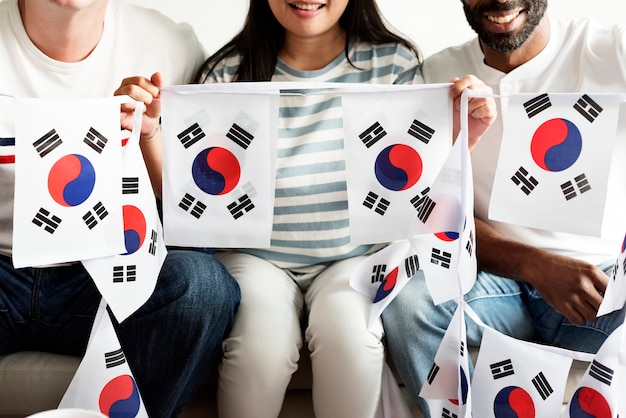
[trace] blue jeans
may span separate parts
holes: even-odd
[[[156,288],[150,299],[137,311],[121,324],[113,321],[130,367],[136,380],[149,415],[155,417],[174,417],[179,415],[182,409],[221,357],[221,342],[230,330],[240,299],[239,287],[223,266],[211,256],[200,252],[187,250],[169,252],[159,276]],[[80,356],[84,353],[101,295],[80,263],[58,267],[13,269],[11,259],[0,255],[0,355],[21,351],[32,350]]]
[[[479,273],[475,286],[463,297],[484,323],[502,333],[521,340],[540,341],[572,350],[590,352],[596,352],[609,334],[624,321],[624,310],[610,314],[595,321],[577,325],[571,323],[547,304],[532,286],[486,273]],[[431,417],[427,402],[419,394],[432,365],[440,343],[457,306],[456,302],[451,301],[435,306],[428,289],[421,269],[382,313],[388,349],[401,377],[426,418]],[[483,329],[466,316],[467,332],[467,345],[476,347],[480,345]],[[607,274],[612,269],[612,265],[601,266]]]

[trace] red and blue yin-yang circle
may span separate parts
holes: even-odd
[[[108,382],[101,391],[99,399],[99,407],[101,412],[111,418],[131,418],[136,417],[140,409],[141,401],[137,386],[131,375],[121,375]]]
[[[467,399],[469,392],[469,385],[467,377],[463,368],[461,366],[460,369],[460,382],[459,382],[461,390],[461,394],[462,398],[461,400],[463,405],[467,404]],[[458,406],[460,402],[456,399],[449,399],[449,401],[453,404]]]
[[[417,183],[421,177],[423,169],[422,160],[418,152],[409,146],[402,144],[395,144],[387,147],[378,154],[375,163],[375,174],[377,179],[381,185],[389,190],[396,191],[407,190]]]
[[[192,176],[197,186],[206,193],[212,195],[223,195],[228,193],[236,187],[239,181],[241,174],[241,168],[236,156],[227,149],[219,147],[210,147],[200,152],[195,158],[192,165]]]
[[[544,170],[552,172],[559,172],[570,168],[578,159],[582,150],[582,137],[578,128],[571,122],[565,119],[557,118],[546,121],[538,128],[533,136],[531,143],[531,154],[536,164]]]
[[[124,231],[125,247],[127,252],[123,255],[133,254],[141,248],[145,240],[147,227],[145,217],[140,209],[132,205],[123,205],[123,217]]]
[[[450,242],[454,241],[458,239],[460,235],[458,232],[449,231],[447,232],[443,232],[435,233],[434,235],[441,240],[445,242]]]
[[[376,303],[382,300],[390,294],[393,290],[397,283],[398,273],[399,269],[396,266],[392,271],[387,274],[377,290],[373,303]]]
[[[571,418],[608,418],[612,417],[610,405],[603,395],[594,389],[587,387],[580,387],[574,394],[570,403],[569,410]]]
[[[69,154],[59,159],[51,168],[48,175],[48,189],[50,194],[54,201],[63,206],[68,207],[78,206],[88,199],[92,193],[94,189],[96,178],[95,169],[89,160],[83,156],[78,154]]]
[[[519,387],[513,386],[509,386],[502,389],[496,396],[494,400],[494,414],[495,418],[535,418],[535,408],[533,400],[527,391]]]
[[[622,245],[621,252],[624,253],[622,252],[626,251],[626,235],[625,235]]]

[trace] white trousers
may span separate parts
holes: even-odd
[[[232,331],[223,344],[224,356],[220,369],[218,396],[219,415],[223,418],[273,418],[278,416],[283,403],[285,392],[292,375],[296,371],[302,340],[301,319],[306,306],[308,326],[304,334],[311,354],[313,377],[313,401],[316,418],[365,418],[378,416],[381,412],[381,379],[384,362],[384,351],[381,332],[375,334],[366,329],[371,300],[350,287],[349,282],[352,272],[365,257],[358,257],[337,262],[324,269],[311,282],[310,277],[300,283],[286,271],[259,257],[232,251],[215,254],[217,258],[224,264],[240,285],[242,298]]]

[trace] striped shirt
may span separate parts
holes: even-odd
[[[282,92],[279,112],[275,202],[271,246],[267,249],[246,249],[242,251],[259,256],[283,268],[298,268],[325,264],[333,261],[370,253],[382,247],[373,245],[350,245],[349,219],[341,96],[329,95],[289,95],[287,90]],[[278,82],[333,82],[383,84],[411,84],[423,82],[416,57],[406,47],[395,44],[372,45],[365,43],[356,43],[349,50],[350,59],[354,66],[350,64],[343,53],[321,70],[301,71],[291,68],[279,59],[272,80]],[[208,76],[206,82],[232,82],[240,61],[240,55],[233,55],[222,60]]]

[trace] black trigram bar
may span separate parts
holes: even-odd
[[[464,357],[465,355],[465,342],[463,341],[461,341],[460,346],[460,357]]]
[[[431,188],[425,188],[421,193],[410,200],[411,203],[417,211],[417,218],[424,223],[426,223],[436,205],[436,203],[427,195]]]
[[[584,173],[576,177],[575,177],[573,181],[569,181],[565,183],[561,184],[561,189],[563,193],[566,200],[570,200],[578,195],[576,188],[578,188],[578,193],[582,194],[592,189],[587,178]]]
[[[126,266],[113,266],[113,283],[133,282],[136,281],[137,275],[137,265],[128,265]]]
[[[372,269],[371,284],[377,283],[381,283],[384,279],[387,266],[383,264],[379,265],[375,265]]]
[[[622,266],[623,274],[626,275],[626,259],[624,259]]]
[[[405,259],[405,270],[407,274],[407,277],[410,278],[419,270],[419,259],[417,255],[413,255]]]
[[[538,96],[524,103],[523,105],[529,118],[533,117],[545,110],[551,107],[550,99],[547,93]]]
[[[431,140],[435,133],[435,130],[421,122],[415,119],[409,128],[408,133],[412,136],[426,144]]]
[[[595,360],[593,360],[590,366],[589,371],[589,375],[602,383],[606,384],[607,386],[611,385],[614,372],[615,371]]]
[[[372,209],[377,213],[384,216],[389,207],[391,202],[388,200],[381,197],[374,192],[370,191],[366,197],[363,203],[364,206],[370,209]]]
[[[541,371],[536,377],[531,380],[533,384],[543,400],[546,400],[554,391],[544,374]]]
[[[230,203],[227,207],[234,219],[238,219],[246,213],[250,211],[255,207],[249,196],[246,193],[234,202]]]
[[[93,208],[93,210],[86,213],[82,218],[87,226],[90,230],[94,228],[99,222],[98,220],[102,220],[107,217],[109,213],[106,208],[102,203],[103,202],[98,202]]]
[[[119,366],[126,363],[125,357],[122,348],[111,352],[104,353],[106,368],[108,369],[114,367]]]
[[[369,148],[385,136],[387,133],[379,122],[376,122],[358,136],[367,148]]]
[[[137,177],[123,177],[122,180],[122,194],[138,194],[139,192],[139,178]]]
[[[177,135],[182,145],[187,149],[193,145],[206,136],[202,129],[197,122]]]
[[[440,366],[439,366],[435,363],[434,362],[428,374],[427,379],[428,383],[432,385],[432,384],[440,370]]]
[[[53,234],[56,230],[62,221],[61,218],[51,214],[49,211],[41,207],[33,219],[32,222],[39,227],[43,227],[46,232]]]
[[[496,363],[490,365],[492,375],[495,380],[508,376],[515,374],[513,367],[512,361],[509,359]]]
[[[446,408],[444,407],[442,411],[442,418],[458,418],[458,415],[452,412]]]
[[[187,212],[191,209],[190,214],[198,219],[202,216],[203,212],[206,210],[207,206],[199,200],[196,203],[196,198],[191,195],[186,193],[182,199],[178,206],[182,208],[183,210]]]
[[[47,133],[33,143],[35,149],[42,159],[44,157],[55,149],[62,144],[62,141],[55,129],[52,129]]]
[[[472,255],[473,253],[473,244],[474,240],[473,235],[473,231],[470,231],[470,235],[466,244],[466,250],[471,258]]]
[[[242,147],[243,149],[247,149],[251,143],[254,138],[254,136],[238,125],[234,123],[226,135],[226,137],[230,139],[238,145]]]
[[[431,255],[431,264],[439,265],[444,268],[449,269],[451,264],[452,254],[435,248],[433,248]]]
[[[151,240],[149,246],[148,252],[152,255],[154,256],[156,254],[157,246],[158,235],[156,230],[152,230],[151,236]]]
[[[528,195],[535,189],[538,184],[538,180],[536,180],[533,176],[529,175],[529,173],[524,167],[520,167],[513,177],[511,179],[515,185],[520,186],[521,190],[527,195]]]
[[[89,146],[93,149],[98,153],[101,154],[105,147],[108,141],[108,139],[98,132],[95,128],[91,127],[88,131],[83,142]]]
[[[589,95],[584,94],[572,107],[576,110],[592,124],[604,109],[588,96]]]

